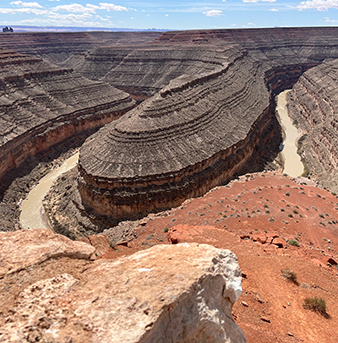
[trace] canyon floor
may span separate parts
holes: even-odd
[[[276,342],[338,342],[338,333],[334,328],[338,327],[338,270],[337,266],[338,258],[338,198],[329,192],[318,188],[310,180],[302,179],[294,180],[281,174],[271,172],[246,175],[226,186],[215,188],[202,197],[188,200],[181,206],[159,215],[150,215],[142,221],[136,230],[138,238],[128,243],[128,246],[119,245],[108,251],[103,258],[109,259],[130,254],[157,244],[192,242],[211,244],[216,247],[229,249],[237,255],[243,275],[243,293],[234,308],[233,315],[237,323],[244,331],[249,343]],[[326,299],[328,318],[303,308],[304,299],[313,296]],[[281,274],[281,270],[289,269],[297,274],[297,283],[287,281]],[[286,242],[291,240],[299,241],[299,248]]]

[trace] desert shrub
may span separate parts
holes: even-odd
[[[287,196],[290,196],[290,193],[288,192],[284,194]]]
[[[282,277],[283,277],[287,280],[297,285],[299,284],[297,280],[297,274],[294,272],[288,269],[283,269],[285,270],[281,270],[281,273]]]
[[[167,226],[164,230],[165,233],[169,231],[169,228]]]
[[[326,317],[330,316],[327,314],[326,303],[325,299],[321,298],[313,297],[309,297],[305,299],[304,298],[304,303],[303,305],[304,309],[307,309],[318,313]]]
[[[299,243],[296,239],[292,239],[288,241],[288,244],[299,247]]]
[[[295,208],[293,211],[294,214],[298,214],[298,212]]]

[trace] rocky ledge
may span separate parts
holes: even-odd
[[[203,244],[194,244],[162,245],[114,260],[99,260],[82,264],[80,273],[74,270],[78,258],[86,258],[95,249],[85,243],[71,241],[43,230],[23,230],[18,238],[19,233],[11,233],[12,238],[8,237],[9,233],[0,233],[5,250],[11,249],[15,256],[15,263],[23,265],[20,272],[16,269],[2,275],[0,281],[1,288],[8,284],[0,316],[0,342],[29,342],[36,341],[61,342],[200,342],[225,342],[246,343],[245,335],[232,318],[232,308],[241,293],[241,274],[236,256],[228,250],[222,250]],[[31,251],[32,235],[36,238],[48,236],[50,243],[44,238],[43,243],[44,248],[37,248],[40,253],[36,255],[36,261],[27,258]],[[48,266],[48,260],[57,258],[56,250],[59,254],[50,277],[43,279],[39,274],[44,275]],[[65,257],[73,257],[73,269],[58,275],[58,271],[68,269]],[[17,286],[12,280],[21,279],[22,285]],[[19,292],[11,292],[14,287],[19,287]],[[34,267],[35,275],[29,273]],[[44,260],[40,259],[43,250]]]
[[[338,149],[337,145],[338,141],[337,131],[338,125],[337,115],[338,109],[338,97],[337,93],[338,85],[338,59],[324,63],[306,72],[293,87],[292,91],[289,95],[288,104],[290,116],[293,117],[298,126],[303,132],[303,136],[298,140],[299,151],[311,177],[319,181],[322,186],[338,193],[338,176],[337,172],[338,162]]]
[[[7,173],[18,167],[27,159],[40,153],[48,153],[52,146],[61,145],[80,134],[86,137],[103,125],[117,118],[134,106],[134,102],[129,95],[101,82],[90,81],[69,69],[61,68],[35,57],[19,54],[9,50],[1,49],[0,54],[0,179]],[[2,179],[1,187],[6,183]]]

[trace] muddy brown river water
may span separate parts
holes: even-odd
[[[38,184],[31,190],[27,198],[23,202],[21,208],[20,222],[22,227],[25,229],[45,228],[47,225],[43,219],[42,206],[42,202],[45,196],[48,192],[54,181],[62,174],[75,167],[78,161],[79,153],[76,153],[66,160],[64,162],[61,166],[53,170],[40,180]]]
[[[291,90],[285,90],[278,95],[277,100],[277,107],[276,109],[280,117],[283,128],[286,136],[283,142],[283,147],[282,152],[284,156],[284,173],[288,174],[289,176],[296,177],[300,176],[303,173],[304,169],[300,156],[297,153],[296,141],[300,136],[301,134],[293,124],[288,114],[286,106],[286,95]]]

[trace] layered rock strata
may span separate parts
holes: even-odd
[[[62,63],[71,57],[74,64],[74,60],[81,60],[81,55],[99,45],[109,45],[120,44],[124,45],[137,44],[143,44],[153,40],[158,37],[161,33],[155,32],[60,32],[18,33],[14,32],[12,35],[0,34],[0,47],[13,50],[19,53],[39,56],[53,63]]]
[[[321,63],[325,58],[338,58],[338,28],[277,28],[275,29],[207,30],[172,32],[166,32],[147,45],[139,46],[100,46],[86,53],[81,61],[77,59],[70,59],[68,66],[73,67],[87,78],[95,80],[103,80],[120,89],[125,90],[140,100],[153,95],[167,85],[169,81],[183,74],[194,75],[200,73],[209,72],[224,62],[224,53],[230,46],[238,46],[245,50],[267,73],[270,85],[278,92],[293,85],[302,73],[309,68]]]
[[[178,205],[188,198],[200,196],[215,186],[228,180],[243,167],[257,145],[263,146],[273,138],[280,128],[274,120],[274,111],[271,100],[264,83],[264,75],[257,65],[250,60],[245,53],[235,52],[222,67],[211,73],[177,78],[155,96],[146,101],[119,120],[106,126],[87,140],[81,149],[79,161],[79,189],[82,201],[97,213],[108,215],[119,219],[138,218],[152,211],[159,211]]]
[[[317,28],[308,30],[300,29],[221,30],[174,32],[166,33],[146,47],[136,49],[132,47],[117,49],[111,47],[99,48],[87,54],[83,72],[89,78],[96,77],[138,94],[137,86],[146,91],[144,95],[149,95],[161,88],[159,92],[122,118],[104,128],[97,134],[88,139],[81,150],[79,168],[79,189],[83,203],[96,215],[107,215],[119,220],[139,218],[152,211],[159,211],[181,204],[186,198],[200,196],[213,187],[225,182],[242,170],[248,171],[247,161],[253,166],[259,158],[266,155],[267,146],[278,153],[280,128],[274,115],[274,94],[293,85],[304,71],[322,62],[325,58],[338,57],[338,29]],[[132,82],[130,74],[121,71],[133,68],[135,77]],[[159,73],[161,63],[166,66],[164,75]],[[164,84],[181,72],[186,73],[170,81],[169,86]],[[99,73],[95,73],[101,60],[104,66]],[[198,74],[192,65],[200,67]]]
[[[338,192],[338,176],[337,172],[338,162],[338,137],[337,133],[338,123],[337,117],[338,107],[338,97],[337,93],[338,85],[338,59],[333,61],[324,63],[306,72],[294,86],[291,93],[289,94],[288,105],[290,115],[303,131],[303,135],[299,141],[299,148],[303,160],[307,166],[307,172],[323,186],[335,192]]]
[[[232,318],[232,308],[241,293],[241,274],[236,256],[228,250],[222,250],[203,244],[184,244],[176,245],[159,245],[133,255],[115,260],[98,260],[80,275],[81,281],[68,273],[57,275],[52,278],[38,281],[22,290],[16,300],[16,305],[0,319],[1,329],[0,340],[8,342],[26,342],[37,341],[60,342],[139,342],[227,342],[246,343],[245,335]]]
[[[87,79],[69,69],[63,69],[35,57],[18,54],[12,51],[1,49],[0,54],[0,179],[13,168],[17,168],[28,158],[48,149],[52,146],[63,143],[79,134],[87,132],[87,135],[94,130],[120,116],[134,106],[134,102],[129,95],[101,82],[94,82]]]

